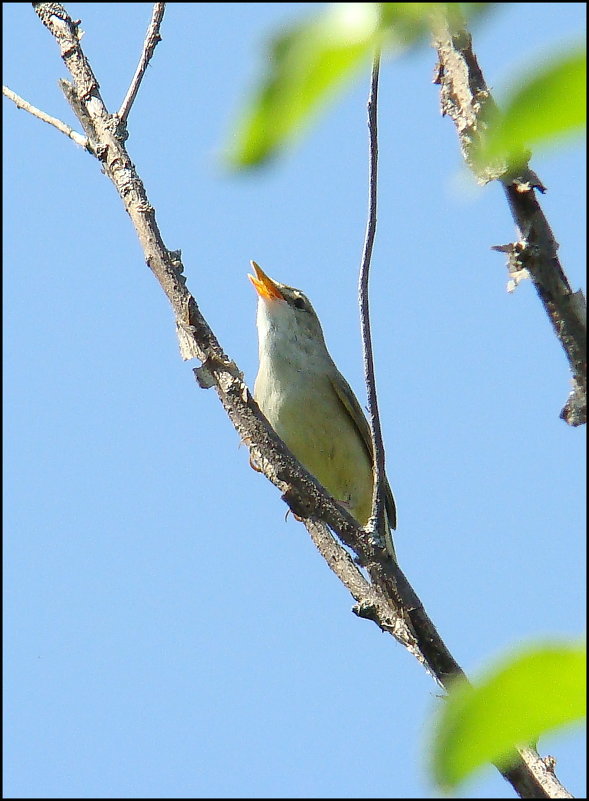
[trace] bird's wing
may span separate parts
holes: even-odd
[[[334,381],[334,377],[330,376],[330,381],[337,396],[354,423],[364,444],[371,463],[373,459],[372,450],[372,441],[370,427],[363,411],[353,391],[346,380],[333,365],[339,379]],[[385,506],[389,524],[392,529],[396,529],[396,506],[393,494],[388,481],[385,476]]]

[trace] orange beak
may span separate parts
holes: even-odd
[[[248,273],[249,278],[260,297],[269,300],[284,300],[284,297],[277,285],[269,276],[267,276],[255,261],[249,261],[255,273],[255,277]]]

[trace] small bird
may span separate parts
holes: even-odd
[[[360,525],[366,525],[371,513],[373,488],[372,443],[369,425],[355,394],[337,368],[328,351],[319,319],[308,298],[299,290],[280,283],[267,276],[255,261],[250,261],[256,275],[247,275],[258,293],[257,320],[259,351],[259,370],[255,381],[254,396],[260,408],[276,432],[306,469],[315,476],[334,498],[344,505]],[[396,560],[390,529],[396,529],[396,506],[390,486],[385,479],[386,545],[388,553]]]

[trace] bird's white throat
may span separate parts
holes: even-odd
[[[326,368],[326,359],[330,361],[325,344],[314,339],[302,316],[309,313],[293,309],[286,300],[258,298],[257,323],[259,342],[259,354],[260,364],[266,363],[275,371],[283,372],[289,370],[296,372],[324,372]]]

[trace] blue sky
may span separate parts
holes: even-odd
[[[318,556],[303,526],[289,517],[276,489],[248,466],[248,458],[213,391],[200,391],[178,353],[172,315],[143,258],[123,208],[95,161],[62,135],[4,101],[5,533],[5,797],[430,797],[435,793],[425,767],[425,744],[439,689],[401,646],[349,612],[353,601]],[[374,346],[388,470],[400,513],[396,542],[400,563],[453,654],[469,675],[520,644],[553,637],[579,637],[585,629],[584,430],[569,428],[557,417],[570,389],[567,363],[529,281],[509,296],[503,256],[489,248],[512,240],[515,231],[499,186],[476,187],[462,166],[453,124],[440,116],[432,50],[383,64],[380,100],[380,206],[371,285]],[[145,183],[168,248],[182,250],[188,284],[223,346],[253,384],[257,368],[254,291],[245,277],[252,257],[276,279],[304,289],[320,315],[332,356],[364,402],[356,291],[367,204],[366,74],[359,79],[282,161],[247,177],[227,174],[218,160],[236,114],[261,67],[267,35],[319,3],[181,4],[168,5],[160,43],[130,117],[128,149]],[[579,38],[584,30],[584,3],[500,4],[474,32],[474,45],[485,76],[499,100],[514,72]],[[66,6],[85,31],[83,43],[109,109],[117,110],[135,67],[150,14],[150,4],[75,4]],[[27,4],[6,3],[4,11],[4,83],[34,104],[74,125],[56,81],[66,75],[55,45]],[[579,140],[531,161],[549,191],[542,200],[573,288],[584,287],[585,154]],[[585,794],[584,736],[576,729],[541,740],[540,751],[556,756],[558,776],[577,797]],[[490,767],[464,788],[470,798],[513,798],[512,788]]]

